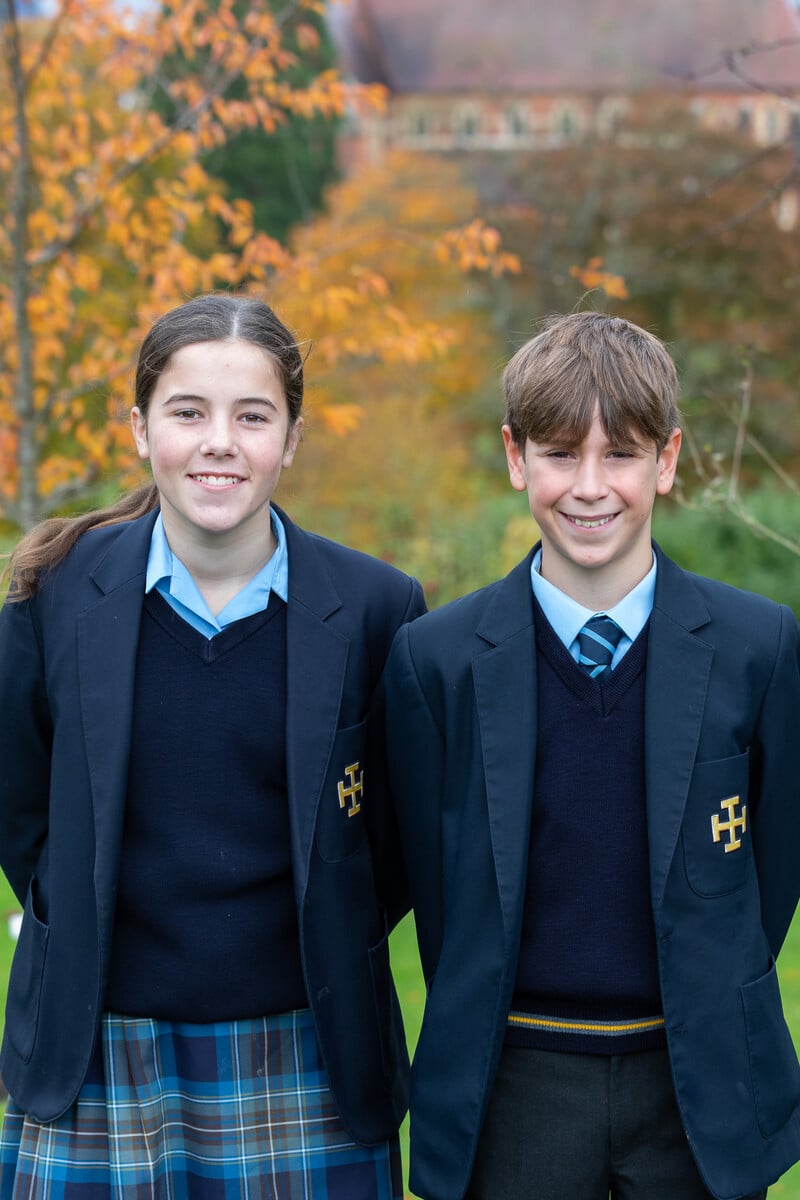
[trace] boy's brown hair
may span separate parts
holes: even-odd
[[[621,446],[642,438],[655,444],[659,455],[680,418],[677,400],[679,386],[675,365],[660,339],[625,319],[587,311],[547,318],[538,334],[521,347],[506,366],[502,379],[506,403],[505,421],[513,439],[523,452],[527,439],[542,443],[558,441],[574,447],[584,439],[592,423],[595,405],[599,405],[600,419],[611,443]]]

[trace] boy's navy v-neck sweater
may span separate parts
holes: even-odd
[[[122,1014],[202,1023],[272,1014],[306,1006],[293,887],[285,757],[286,663],[286,604],[272,594],[267,610],[233,623],[210,640],[191,627],[153,590],[145,598],[139,641],[125,822],[106,1008]]]
[[[663,1025],[644,1024],[661,1014],[655,931],[651,908],[644,769],[644,714],[647,626],[602,684],[579,668],[535,602],[537,701],[536,757],[527,884],[520,954],[507,1040],[514,1043],[561,1050],[613,1054],[665,1044]],[[618,1025],[631,1021],[644,1027],[598,1037],[597,1025]],[[593,1034],[580,1032],[581,1022],[595,1023]]]

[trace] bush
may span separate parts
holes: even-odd
[[[785,547],[757,533],[741,519],[717,509],[698,510],[673,503],[656,505],[654,536],[665,552],[687,570],[718,579],[744,589],[757,592],[790,606],[800,617],[800,557]],[[744,500],[745,510],[764,526],[800,546],[800,495],[775,487],[763,487],[747,494]]]

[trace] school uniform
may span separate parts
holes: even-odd
[[[619,1063],[654,1064],[666,1051],[679,1117],[703,1186],[721,1200],[758,1194],[800,1157],[800,1069],[782,1013],[775,964],[800,892],[800,764],[800,631],[791,611],[762,598],[682,571],[657,549],[652,611],[603,685],[581,675],[532,595],[530,555],[504,579],[432,613],[399,632],[385,673],[390,768],[410,880],[428,999],[412,1073],[410,1186],[423,1200],[460,1200],[468,1191],[501,1064],[529,1053],[546,1066],[616,1056]],[[581,736],[604,724],[619,740],[619,796],[610,785],[601,741],[588,747]],[[594,806],[589,748],[601,766],[595,778],[606,808]],[[537,755],[538,743],[565,751]],[[616,872],[601,892],[609,861]]]
[[[274,1165],[288,1196],[339,1195],[349,1166],[369,1160],[358,1149],[392,1140],[406,1107],[407,1064],[400,1013],[389,970],[387,935],[404,906],[405,882],[394,852],[394,829],[387,805],[382,730],[368,715],[393,634],[425,608],[419,585],[387,565],[302,530],[276,509],[285,536],[289,587],[267,582],[264,610],[233,618],[210,642],[202,621],[146,578],[156,514],[87,532],[29,600],[4,605],[0,621],[0,863],[25,911],[11,972],[0,1070],[17,1112],[40,1124],[53,1179],[62,1171],[50,1123],[71,1114],[78,1099],[89,1119],[69,1145],[81,1144],[81,1182],[91,1192],[94,1137],[117,1148],[114,1187],[126,1196],[151,1195],[124,1154],[133,1141],[146,1146],[148,1103],[188,1088],[201,1115],[212,1094],[236,1116],[233,1125],[209,1123],[205,1134],[184,1124],[197,1195],[223,1195],[240,1175],[251,1177],[251,1195],[272,1195],[263,1163],[249,1163],[244,1143],[234,1146],[224,1173],[202,1190],[219,1147],[258,1125],[258,1147],[280,1142]],[[242,902],[201,904],[202,885]],[[193,715],[212,711],[216,726],[193,728]],[[233,751],[215,773],[217,744]],[[264,1117],[264,1093],[276,1107]],[[196,896],[198,920],[187,920]],[[220,861],[231,847],[237,862]]]

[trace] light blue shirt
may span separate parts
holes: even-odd
[[[540,548],[534,557],[531,567],[531,577],[533,592],[546,617],[556,634],[577,662],[578,658],[578,633],[585,623],[597,613],[583,606],[542,577],[540,570],[542,553]],[[656,562],[654,556],[652,567],[645,577],[620,601],[610,609],[601,611],[610,617],[619,625],[623,632],[614,654],[611,665],[612,671],[627,651],[646,623],[653,608],[656,578]]]
[[[210,639],[231,623],[265,610],[272,590],[286,603],[288,596],[288,554],[284,527],[274,510],[270,508],[271,526],[277,540],[277,548],[267,563],[216,616],[213,615],[190,573],[184,565],[173,553],[168,543],[161,514],[157,518],[153,529],[147,565],[145,591],[149,592],[154,588],[187,623]]]

